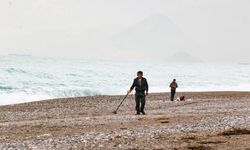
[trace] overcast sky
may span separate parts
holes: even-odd
[[[192,55],[207,61],[247,62],[249,62],[250,58],[250,0],[104,0],[12,0],[0,0],[0,55],[6,55],[11,53],[26,54],[49,57],[61,57],[100,58],[104,57],[109,59],[118,58],[128,58],[136,59],[131,51],[127,52],[123,43],[115,48],[113,41],[116,36],[125,34],[119,34],[127,31],[145,19],[157,14],[165,16],[174,24],[180,29],[188,40],[192,42],[191,46],[185,50]],[[169,47],[166,45],[157,52],[160,56],[169,54],[168,52],[175,51],[173,47]],[[135,33],[139,35],[144,37],[143,33]],[[156,47],[158,43],[153,41],[150,46],[155,43]],[[159,26],[152,26],[152,30]],[[156,55],[151,59],[158,59]],[[174,36],[172,32],[168,37]],[[137,51],[141,53],[142,49]],[[130,42],[126,43],[131,46]],[[148,54],[154,53],[149,51]],[[184,50],[176,46],[182,51]],[[146,58],[150,58],[150,54]],[[176,43],[180,42],[177,39]],[[161,37],[154,37],[156,39]]]

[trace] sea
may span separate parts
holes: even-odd
[[[179,86],[178,91],[250,91],[250,64],[240,63],[236,64],[196,63],[178,63],[156,62],[130,61],[123,61],[78,59],[44,58],[29,56],[23,56],[9,55],[7,56],[0,56],[0,105],[20,103],[47,99],[84,96],[107,95],[116,95],[125,94],[131,85],[138,71],[140,70],[144,72],[144,77],[147,78],[149,86],[149,92],[170,92],[169,83],[175,78]]]

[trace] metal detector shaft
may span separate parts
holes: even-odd
[[[117,111],[120,107],[129,94],[129,92],[123,99],[120,104],[119,104],[117,108],[114,112],[118,112]]]

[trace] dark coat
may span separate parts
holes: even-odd
[[[130,89],[131,91],[135,88],[136,93],[135,94],[139,96],[145,96],[145,91],[148,91],[148,84],[146,78],[142,78],[141,81],[141,85],[139,85],[139,79],[137,78],[135,78],[133,83]]]
[[[176,90],[177,87],[178,89],[178,84],[176,82],[172,82],[170,85],[171,90]]]

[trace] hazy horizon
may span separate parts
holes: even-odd
[[[96,0],[87,1],[71,0],[73,1],[61,0],[25,0],[21,1],[13,0],[7,0],[5,1],[0,1],[0,16],[2,20],[0,24],[0,55],[17,54],[27,54],[42,57],[53,57],[72,58],[101,59],[101,58],[113,60],[153,60],[172,61],[172,57],[176,57],[177,61],[190,61],[219,62],[250,63],[250,44],[248,40],[250,39],[250,1],[246,0],[205,0],[201,1],[195,0],[146,0],[142,1],[138,0],[108,0],[104,1]]]

